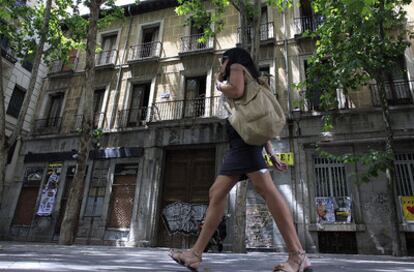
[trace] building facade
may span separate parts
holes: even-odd
[[[239,44],[239,14],[233,7],[227,8],[223,31],[204,42],[199,41],[203,31],[184,23],[186,18],[175,15],[176,1],[161,0],[144,2],[125,7],[125,19],[100,32],[97,38],[102,50],[96,54],[96,83],[94,93],[94,126],[104,132],[90,156],[76,242],[144,246],[189,247],[195,239],[195,235],[176,233],[172,235],[173,229],[181,227],[191,232],[208,202],[208,190],[218,171],[222,158],[228,147],[224,127],[225,121],[218,118],[219,93],[214,89],[214,74],[218,69],[222,52]],[[289,86],[304,79],[308,59],[314,50],[314,42],[302,35],[304,31],[314,29],[322,21],[311,9],[307,0],[283,14],[263,4],[260,43],[259,70],[270,76],[270,84],[290,118],[280,138],[274,141],[275,151],[293,159],[290,170],[282,173],[273,171],[274,180],[290,205],[301,241],[308,251],[321,252],[386,254],[391,252],[391,243],[384,215],[389,212],[385,177],[381,176],[366,184],[357,183],[358,174],[365,169],[360,165],[346,165],[320,157],[316,149],[317,144],[332,153],[358,153],[383,145],[384,133],[375,83],[345,96],[338,91],[338,108],[335,112],[334,137],[321,139],[321,114],[318,109],[318,100],[304,99],[305,90],[293,90]],[[2,222],[3,235],[10,239],[36,241],[57,241],[70,186],[75,170],[79,128],[82,120],[84,53],[74,52],[67,63],[57,62],[51,65],[40,95],[30,136],[24,141],[8,194],[7,211]],[[414,149],[413,138],[414,125],[412,48],[408,48],[401,62],[401,73],[396,73],[393,85],[398,89],[398,93],[389,93],[397,150],[398,201],[414,197]],[[253,249],[284,250],[284,243],[261,198],[249,187],[246,210],[247,216],[247,247]],[[232,249],[234,222],[235,194],[233,190],[228,197],[225,249]],[[404,251],[412,254],[414,226],[399,213]],[[189,222],[186,226],[173,225],[179,221]],[[206,10],[215,11],[206,4]]]
[[[19,58],[12,48],[6,37],[0,35],[1,62],[3,66],[3,88],[5,99],[5,106],[6,114],[5,118],[6,128],[6,138],[10,137],[16,125],[27,91],[32,74],[33,64],[31,60],[31,55],[26,58]],[[45,64],[41,62],[39,69],[35,85],[24,120],[21,134],[23,138],[29,136],[31,131],[31,125],[35,117],[36,107],[42,87],[43,81],[47,74],[47,68]],[[22,142],[19,138],[16,143],[10,148],[7,159],[6,168],[6,178],[5,183],[6,191],[9,186],[13,187],[14,174],[17,169]],[[16,5],[35,5],[35,1],[30,1],[23,0],[16,1]]]

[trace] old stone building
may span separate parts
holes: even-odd
[[[222,52],[238,44],[239,14],[232,6],[226,10],[224,30],[204,43],[199,42],[200,30],[185,24],[185,18],[177,16],[174,10],[176,1],[158,0],[125,6],[125,19],[99,33],[98,41],[102,49],[96,56],[96,84],[94,92],[95,127],[103,130],[104,135],[90,155],[77,238],[76,242],[144,246],[189,247],[196,236],[179,234],[169,235],[163,214],[170,204],[179,202],[203,205],[208,203],[208,189],[214,180],[227,146],[223,120],[216,117],[219,94],[214,87],[214,77]],[[304,79],[308,57],[314,52],[314,42],[302,35],[304,31],[314,29],[321,21],[305,0],[283,14],[263,4],[259,71],[271,75],[270,82],[290,119],[280,138],[274,141],[274,150],[293,159],[289,172],[271,172],[278,187],[289,202],[301,240],[308,251],[387,254],[392,250],[386,218],[388,211],[385,176],[380,176],[368,184],[357,184],[358,173],[365,169],[360,165],[346,165],[319,157],[315,149],[317,144],[334,153],[358,153],[384,145],[384,131],[375,82],[371,85],[346,96],[338,92],[338,109],[334,111],[335,129],[330,139],[321,138],[321,114],[318,110],[318,100],[309,101],[304,98],[305,90],[294,90],[289,86]],[[38,103],[32,134],[25,140],[8,194],[7,213],[1,223],[4,236],[10,239],[48,241],[57,240],[71,182],[75,169],[79,127],[82,120],[82,76],[85,60],[84,52],[74,52],[68,64],[56,63],[51,66]],[[396,93],[389,93],[397,150],[398,202],[401,196],[414,196],[413,92],[412,79],[414,75],[412,48],[408,48],[395,74]],[[250,188],[247,203],[247,244],[249,248],[284,250],[283,242],[261,199]],[[405,250],[412,254],[414,245],[414,225],[405,219],[399,209],[401,236]],[[226,248],[231,249],[235,195],[233,191],[229,194]],[[409,17],[414,15],[409,8]]]
[[[27,56],[23,58],[18,58],[17,53],[12,48],[9,40],[4,36],[0,36],[0,40],[1,62],[3,69],[2,79],[5,102],[5,108],[6,114],[5,119],[6,131],[5,129],[6,138],[10,137],[17,123],[24,99],[27,95],[27,91],[32,74],[33,65],[32,60],[33,56]],[[47,72],[47,68],[45,64],[41,63],[39,69],[35,85],[29,104],[27,111],[25,115],[21,133],[23,137],[29,136],[32,122],[34,120],[37,102],[39,98],[44,78],[46,77]],[[6,175],[5,186],[7,187],[11,184],[13,184],[14,174],[17,170],[17,164],[19,160],[19,152],[22,146],[20,137],[16,142],[9,150],[6,166]],[[16,5],[23,6],[27,5],[32,6],[37,3],[33,1],[20,0],[22,1],[16,1]],[[0,217],[3,218],[2,210]]]

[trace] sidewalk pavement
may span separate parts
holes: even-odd
[[[168,257],[168,250],[164,248],[136,248],[76,245],[72,246],[62,246],[54,244],[43,244],[8,242],[0,242],[0,271],[37,271],[41,272],[50,271],[122,271],[181,272],[189,271],[178,265]],[[310,256],[315,272],[331,272],[336,271],[369,272],[373,271],[386,272],[396,271],[401,272],[414,272],[414,257],[402,257],[398,258],[389,256],[318,254],[311,254]],[[209,253],[203,255],[203,263],[199,270],[201,272],[271,272],[273,265],[286,259],[286,254],[278,253],[251,252],[247,254],[219,253]]]

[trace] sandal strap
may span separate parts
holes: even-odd
[[[201,260],[202,258],[200,253],[198,253],[194,250],[190,249],[191,250],[187,250],[193,254],[191,255],[193,255],[199,259]]]

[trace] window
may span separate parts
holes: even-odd
[[[150,88],[150,84],[142,84],[138,85],[134,85],[132,89],[131,97],[130,102],[130,106],[128,112],[128,121],[127,125],[128,127],[141,125],[140,124],[141,121],[145,121],[147,116],[147,109],[149,101]]]
[[[273,37],[273,24],[269,22],[268,15],[268,11],[267,6],[263,6],[261,9],[261,16],[260,35],[260,40],[263,41]]]
[[[157,44],[159,32],[159,26],[154,27],[144,28],[143,27],[142,38],[142,45],[140,55],[141,59],[142,58],[153,56],[156,52],[157,47],[156,49]]]
[[[396,174],[397,182],[396,180],[397,186],[397,194],[400,196],[414,196],[414,153],[402,153],[400,154],[396,154],[395,163]]]
[[[9,103],[6,113],[11,116],[18,118],[23,102],[25,97],[26,91],[22,88],[16,85],[14,89],[11,97]]]
[[[199,117],[204,115],[205,109],[206,84],[206,76],[200,76],[198,77],[192,77],[186,78],[185,85],[185,113],[184,117]]]
[[[342,163],[324,158],[316,157],[314,159],[315,181],[315,186],[316,222],[320,224],[327,223],[352,223],[352,200],[348,186],[345,167],[343,163]]]
[[[104,113],[102,110],[104,97],[105,93],[105,89],[97,89],[99,90],[95,90],[94,97],[93,107],[94,119],[94,126],[95,128],[100,127],[101,121],[104,117]]]
[[[102,50],[101,52],[97,54],[96,61],[96,65],[113,64],[115,60],[116,50],[117,33],[113,33],[102,36],[102,41],[101,46]]]
[[[63,102],[64,94],[62,93],[54,93],[56,94],[49,95],[49,105],[47,117],[47,127],[57,127],[60,123],[60,116]]]
[[[315,157],[314,160],[315,171],[316,187],[316,197],[345,197],[350,195],[347,183],[345,167],[343,163],[342,163],[327,159],[318,157]]]

